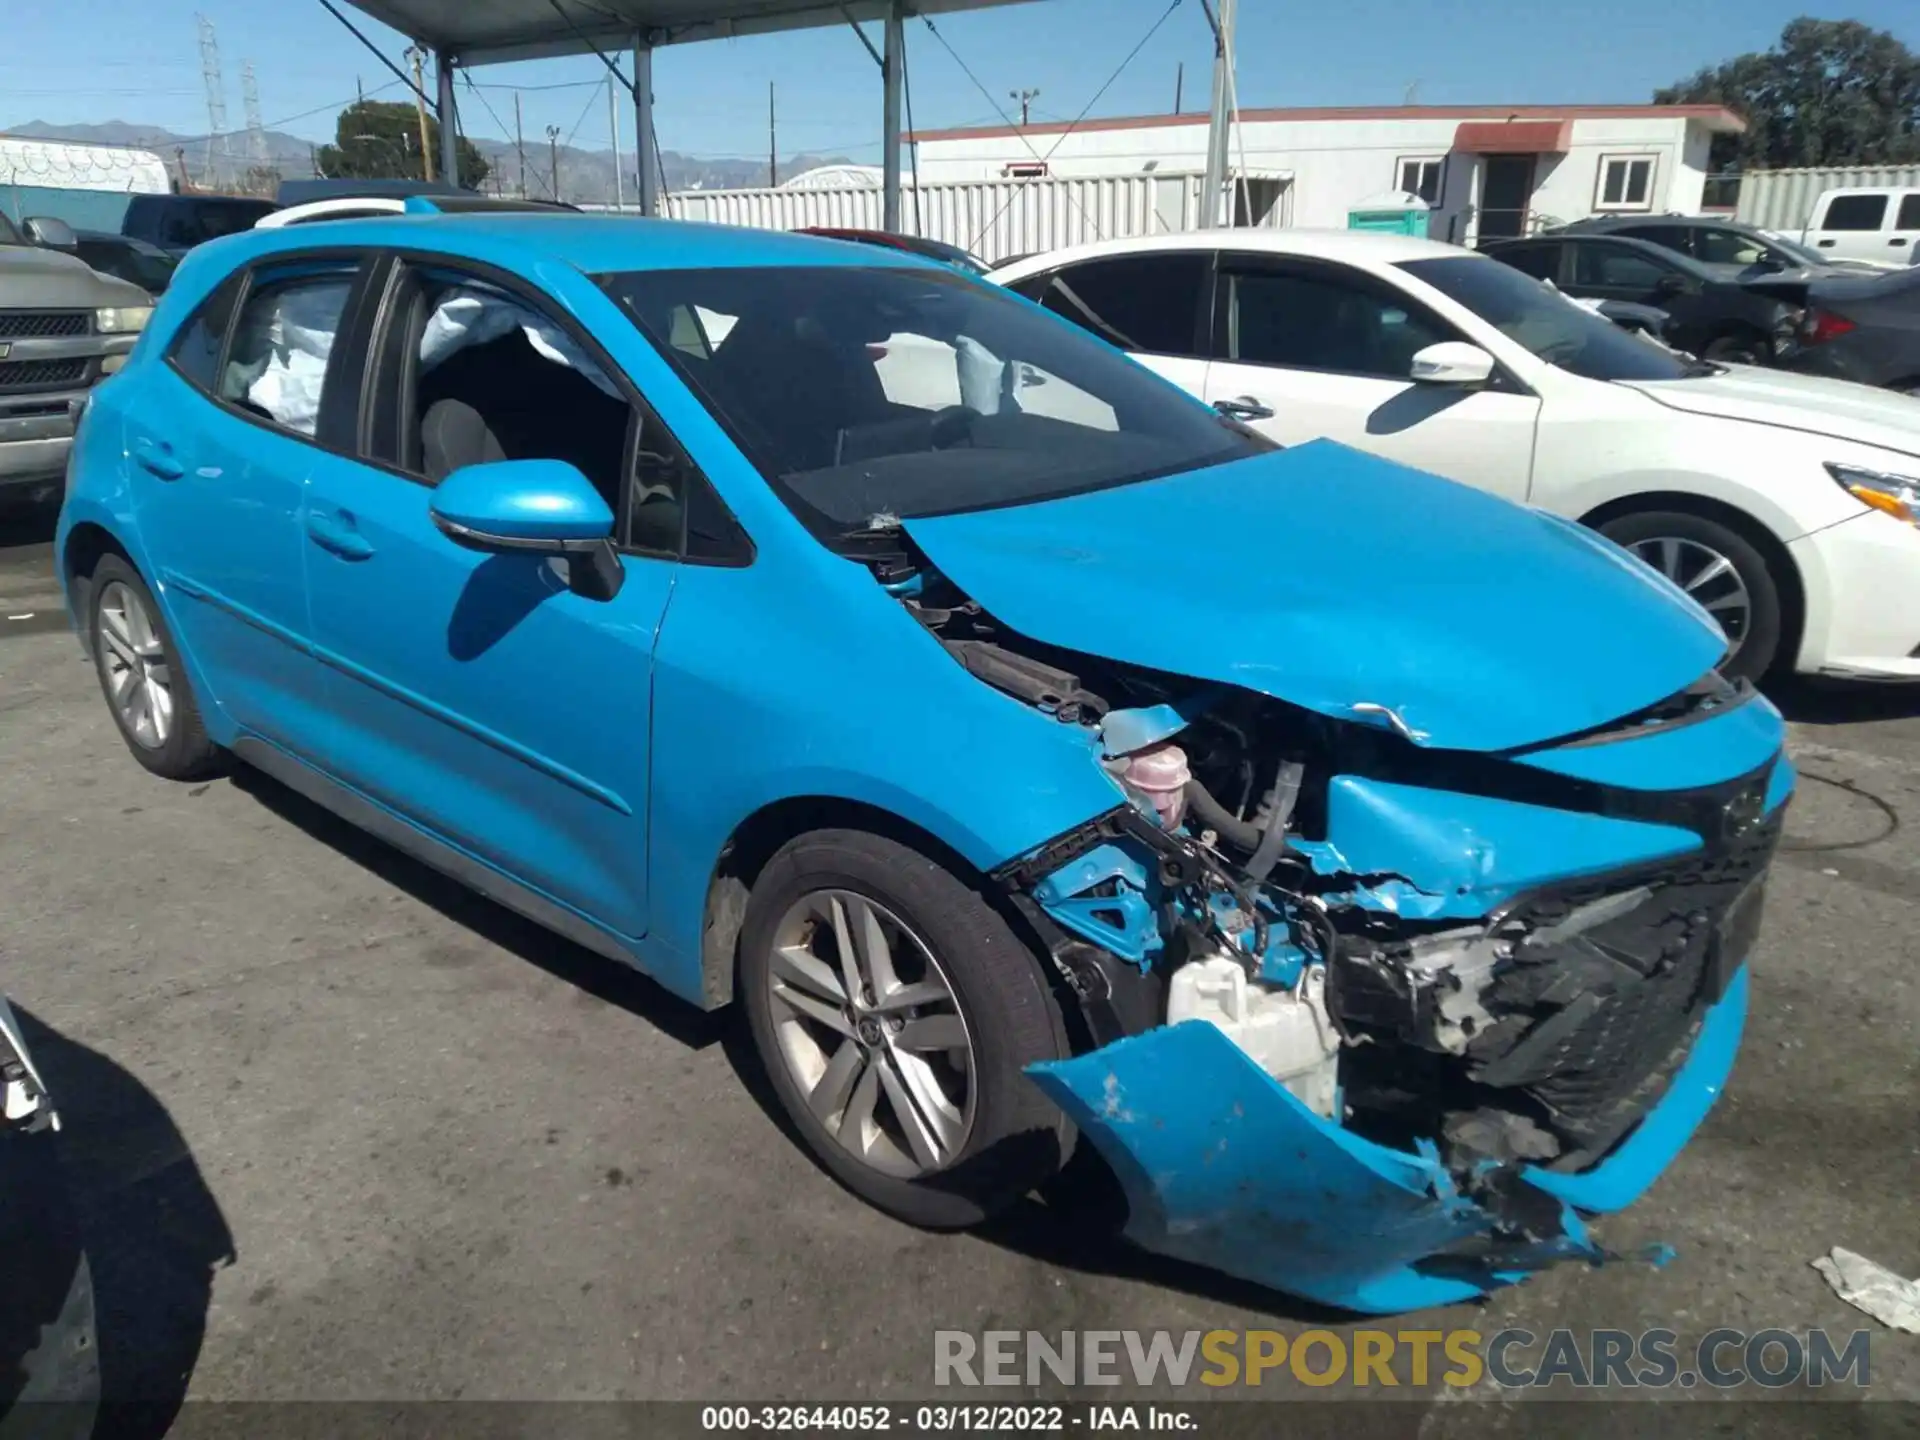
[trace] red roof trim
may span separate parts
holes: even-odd
[[[1451,148],[1462,153],[1477,154],[1524,153],[1547,154],[1565,154],[1569,148],[1572,129],[1572,120],[1558,117],[1553,119],[1489,121],[1464,121],[1457,127]]]
[[[1712,104],[1662,105],[1632,105],[1369,106],[1244,109],[1239,112],[1241,122],[1289,122],[1335,120],[1367,121],[1388,119],[1469,120],[1496,123],[1508,120],[1542,119],[1565,120],[1670,117],[1704,121],[1717,130],[1740,133],[1746,124],[1728,107]],[[1057,135],[1067,128],[1063,122],[1016,126],[994,126],[917,131],[906,137],[913,141],[1001,138],[1021,135]],[[1103,131],[1208,124],[1208,116],[1202,112],[1090,119],[1074,127],[1077,131]]]

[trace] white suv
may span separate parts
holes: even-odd
[[[1016,261],[989,276],[1119,346],[1165,377],[1287,445],[1326,437],[1586,522],[1662,570],[1718,619],[1730,639],[1729,672],[1753,677],[1776,668],[1880,679],[1920,679],[1920,400],[1839,381],[1692,361],[1630,335],[1497,260],[1434,241],[1352,232],[1228,230],[1102,243]],[[1355,564],[1365,564],[1365,535],[1356,535]]]

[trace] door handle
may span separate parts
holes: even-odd
[[[1819,248],[1832,248],[1836,242],[1830,239],[1822,239],[1816,242]]]
[[[374,546],[360,534],[350,518],[341,514],[327,514],[309,511],[306,522],[307,531],[311,540],[322,548],[345,559],[355,561],[369,558],[375,553]]]
[[[1908,242],[1905,237],[1892,237],[1887,243],[1891,246],[1905,246]]]
[[[176,480],[185,473],[185,464],[174,457],[170,444],[143,436],[135,439],[132,447],[135,459],[142,467],[163,480]]]
[[[1218,400],[1212,403],[1215,410],[1225,417],[1244,422],[1274,418],[1275,410],[1252,396],[1242,396],[1234,398]]]

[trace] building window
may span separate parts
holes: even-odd
[[[1599,210],[1651,210],[1655,160],[1654,156],[1603,156],[1600,162],[1598,192],[1594,209]]]
[[[1444,191],[1445,157],[1411,157],[1398,160],[1398,190],[1418,196],[1430,206],[1437,207],[1441,202]]]

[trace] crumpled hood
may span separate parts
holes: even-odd
[[[1493,751],[1545,741],[1606,723],[1676,693],[1712,667],[1726,646],[1712,620],[1648,567],[1578,525],[1324,440],[1234,463],[1040,503],[906,521],[904,527],[934,565],[1012,630],[1045,643],[1211,682],[1230,683],[1340,718],[1383,723],[1373,706],[1389,708],[1427,746]]]
[[[1920,403],[1911,397],[1851,382],[1748,366],[1731,366],[1723,373],[1680,380],[1616,382],[1642,392],[1666,407],[1691,413],[1781,427],[1920,456]]]

